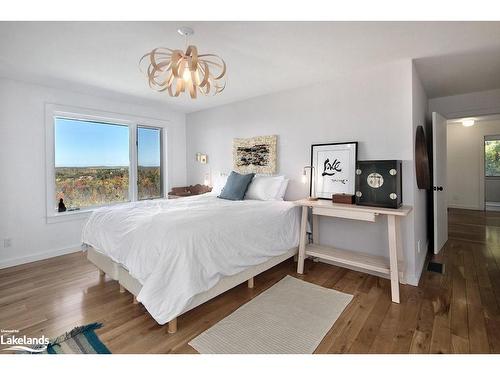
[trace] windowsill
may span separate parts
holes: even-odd
[[[111,207],[131,203],[131,200],[126,202],[121,202],[111,203],[107,205],[103,206],[98,206],[90,207],[72,211],[60,212],[55,212],[52,214],[46,216],[46,221],[48,224],[87,219],[94,210],[100,208],[107,207]],[[139,202],[150,201],[160,199],[166,199],[166,197],[160,196],[162,197],[154,198],[142,199],[135,202]]]
[[[46,220],[48,224],[63,222],[76,220],[80,220],[87,219],[93,211],[93,209],[80,209],[82,210],[68,211],[59,213],[59,212],[55,213],[51,215],[47,215]]]

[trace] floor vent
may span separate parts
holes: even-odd
[[[427,269],[429,271],[438,273],[443,274],[444,272],[444,264],[430,261],[428,264]]]

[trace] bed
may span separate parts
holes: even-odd
[[[299,209],[292,202],[251,200],[235,201],[224,200],[210,194],[170,200],[164,199],[129,203],[95,210],[85,225],[82,234],[82,242],[87,246],[87,257],[101,272],[118,281],[122,292],[126,290],[133,294],[135,302],[141,302],[159,324],[168,324],[168,332],[173,333],[177,330],[177,317],[182,314],[247,280],[252,288],[253,277],[297,254],[300,218]]]

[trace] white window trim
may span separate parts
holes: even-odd
[[[45,127],[46,141],[45,145],[46,165],[46,219],[47,223],[54,223],[73,220],[81,220],[87,218],[96,207],[90,207],[74,211],[60,213],[53,210],[56,204],[55,193],[55,164],[54,121],[54,117],[65,117],[100,122],[104,122],[128,126],[129,130],[129,193],[130,201],[137,201],[137,183],[130,183],[137,180],[137,127],[141,126],[157,128],[161,128],[162,140],[161,160],[163,179],[163,186],[162,199],[167,196],[169,189],[168,183],[167,134],[168,121],[125,114],[121,114],[77,107],[48,103],[45,106]],[[111,205],[123,203],[112,203]]]

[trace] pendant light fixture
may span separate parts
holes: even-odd
[[[224,90],[225,86],[226,65],[223,59],[217,55],[213,54],[198,54],[198,50],[196,46],[188,44],[188,38],[195,33],[192,28],[186,27],[182,27],[178,29],[178,33],[185,37],[185,41],[186,49],[184,53],[182,50],[159,47],[144,55],[140,60],[140,66],[144,65],[145,61],[149,63],[146,71],[148,79],[148,83],[151,88],[160,92],[167,91],[170,96],[176,97],[185,92],[189,92],[190,97],[193,99],[197,98],[197,93],[199,92],[204,95],[214,95],[218,94]]]

